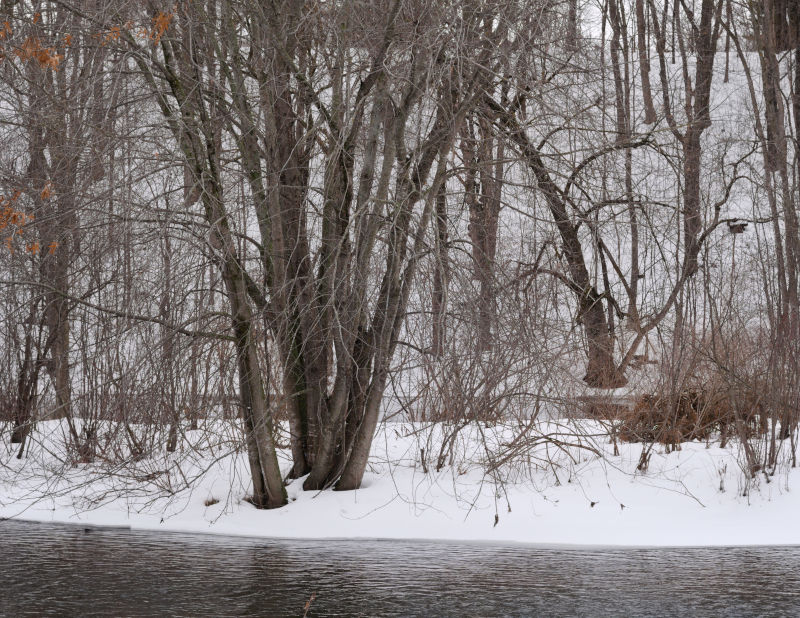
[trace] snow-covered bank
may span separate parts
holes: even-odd
[[[696,442],[683,445],[682,450],[665,455],[663,447],[655,446],[646,475],[636,472],[642,445],[621,443],[618,457],[595,423],[580,423],[581,448],[554,449],[554,442],[533,446],[493,477],[482,472],[487,468],[481,452],[501,452],[511,428],[469,428],[459,437],[453,463],[435,472],[435,456],[423,469],[419,450],[438,443],[440,427],[386,423],[374,443],[372,463],[362,489],[352,492],[303,492],[300,479],[288,486],[290,502],[285,508],[261,512],[245,501],[247,478],[245,457],[217,449],[186,450],[180,455],[140,463],[136,470],[104,464],[60,466],[43,439],[29,459],[16,460],[10,450],[3,453],[0,474],[0,517],[52,522],[121,526],[142,529],[267,537],[427,539],[590,545],[670,546],[800,544],[800,528],[795,524],[800,508],[800,475],[796,469],[780,468],[769,481],[763,475],[746,485],[734,446],[725,449]],[[575,426],[551,426],[549,434],[559,431],[576,443]],[[584,447],[604,450],[601,458]]]

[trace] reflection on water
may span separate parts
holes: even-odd
[[[214,616],[235,615],[300,616],[310,595],[315,594],[308,616],[676,616],[699,615],[752,616],[799,616],[800,608],[800,547],[691,549],[561,549],[524,546],[388,541],[284,541],[101,530],[0,521],[0,613],[5,616],[34,615]]]

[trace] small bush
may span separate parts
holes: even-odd
[[[617,437],[626,442],[657,442],[678,448],[681,442],[696,440],[709,440],[714,433],[719,433],[723,444],[731,434],[744,438],[765,432],[766,416],[758,400],[748,393],[732,395],[706,388],[685,389],[677,394],[646,394],[638,400],[632,410],[623,416]]]

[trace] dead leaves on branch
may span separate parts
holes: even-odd
[[[16,191],[11,197],[0,196],[0,233],[8,234],[4,240],[7,250],[13,254],[14,250],[14,240],[15,236],[22,236],[24,226],[34,220],[33,215],[29,215],[22,211],[17,209],[16,203],[21,194],[21,191]],[[28,249],[30,252],[31,248],[29,245]],[[35,250],[38,252],[38,245]]]
[[[0,24],[0,62],[9,57],[14,56],[22,62],[36,61],[43,69],[58,70],[60,64],[64,58],[64,54],[57,51],[56,47],[43,44],[39,36],[33,35],[26,37],[22,43],[15,44],[12,42],[14,31],[10,22],[6,20]],[[154,45],[158,45],[172,23],[175,13],[175,7],[169,12],[159,11],[151,20],[151,25],[138,28],[138,35],[142,38],[148,38]],[[120,40],[124,31],[129,32],[135,28],[133,22],[128,21],[123,26],[114,25],[104,30],[90,35],[95,39],[100,40],[101,47]],[[63,35],[61,44],[65,50],[73,45],[75,35],[68,33]],[[37,12],[31,20],[31,24],[37,24],[41,22],[41,14]]]
[[[21,45],[13,49],[13,53],[23,62],[34,60],[37,61],[42,68],[49,68],[54,70],[58,70],[58,66],[64,56],[51,47],[44,47],[38,38],[32,36],[27,38]]]
[[[35,220],[35,216],[18,209],[16,204],[22,192],[18,190],[10,197],[0,195],[0,234],[8,234],[3,241],[8,252],[13,254],[15,249],[15,238],[22,237],[26,225],[30,224]],[[35,256],[43,249],[38,241],[33,241],[25,244],[25,251]],[[48,199],[52,194],[52,185],[49,181],[40,194],[42,199]],[[47,246],[48,255],[53,255],[60,244],[56,241],[52,241]]]
[[[174,14],[173,12],[165,13],[160,11],[153,19],[153,27],[150,33],[150,37],[156,45],[158,44],[171,23]]]

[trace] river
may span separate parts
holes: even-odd
[[[241,615],[302,616],[311,597],[308,616],[800,616],[800,547],[704,548],[570,548],[411,541],[313,541],[258,539],[101,529],[0,521],[0,613],[5,616],[236,616]]]

